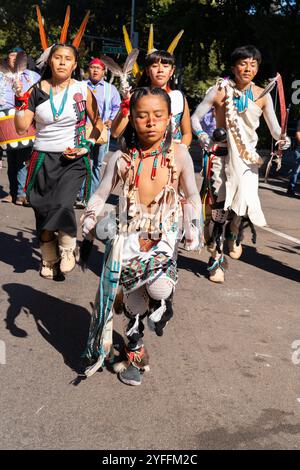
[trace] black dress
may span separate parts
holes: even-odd
[[[48,151],[34,148],[29,166],[26,186],[29,200],[35,212],[37,233],[39,237],[42,230],[55,231],[62,231],[73,237],[77,235],[77,227],[74,209],[74,204],[77,195],[86,179],[86,185],[89,185],[90,166],[89,157],[85,156],[74,160],[67,159],[62,152],[51,152],[51,138],[55,132],[60,134],[59,127],[60,123],[48,123],[48,137],[43,136],[46,126],[41,129],[40,133],[37,128],[37,146],[47,148]],[[70,143],[70,128],[67,129],[67,139],[61,143],[62,148],[79,146],[80,139],[85,137],[85,100],[81,101],[78,106],[78,97],[69,104],[70,111],[77,120],[74,127],[74,141]],[[29,108],[37,114],[40,106],[44,107],[43,113],[48,113],[51,108],[48,94],[41,89],[37,84],[30,95]],[[54,131],[49,132],[51,124]],[[69,124],[71,115],[67,116]],[[38,138],[40,134],[45,139]],[[54,147],[58,145],[56,140]]]

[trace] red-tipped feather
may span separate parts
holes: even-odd
[[[85,16],[77,33],[72,43],[74,47],[78,49],[82,39],[89,17],[90,13],[90,11],[88,11]]]
[[[65,44],[66,42],[68,30],[70,18],[70,7],[68,4],[66,11],[65,17],[64,24],[61,31],[60,42],[60,43]]]
[[[44,50],[48,48],[48,44],[46,35],[43,23],[43,21],[40,9],[38,5],[36,5],[37,16],[39,28],[41,43],[43,50]]]

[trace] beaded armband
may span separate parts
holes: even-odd
[[[205,134],[206,134],[206,132],[202,130],[198,130],[200,131],[196,131],[196,134],[199,139],[200,135]]]

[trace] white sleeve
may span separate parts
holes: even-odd
[[[95,192],[89,200],[86,210],[86,212],[93,211],[95,212],[95,216],[98,217],[103,210],[106,201],[112,190],[116,184],[118,179],[117,168],[117,161],[121,155],[121,151],[117,151],[110,157],[105,170],[101,183]]]
[[[97,222],[97,218],[101,213],[105,206],[106,201],[109,195],[116,184],[118,180],[117,160],[120,158],[121,152],[117,150],[110,158],[105,170],[103,178],[100,185],[95,192],[91,197],[85,210],[80,219],[82,226],[82,233],[83,237],[91,239],[93,238],[93,230]]]
[[[272,136],[277,142],[280,138],[281,134],[281,128],[279,125],[276,114],[275,113],[273,102],[270,94],[268,93],[266,96],[266,103],[263,109],[263,114],[264,118]]]
[[[180,185],[184,192],[186,199],[185,203],[183,205],[183,221],[185,233],[185,249],[190,250],[198,250],[202,248],[202,206],[200,197],[196,182],[193,163],[192,159],[189,153],[186,149],[181,149],[182,154],[181,158],[184,160],[182,164],[182,171],[180,177]]]
[[[218,90],[216,84],[205,96],[202,102],[200,103],[191,117],[191,121],[193,132],[197,135],[203,130],[200,122],[207,112],[213,107],[216,96]]]

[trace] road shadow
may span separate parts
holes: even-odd
[[[16,235],[9,234],[4,232],[0,232],[1,245],[0,256],[0,261],[8,265],[11,265],[16,273],[23,273],[29,270],[34,270],[38,271],[40,262],[40,254],[38,248],[38,240],[34,237],[29,239],[24,236],[24,233],[31,233],[33,236],[33,232],[31,229],[23,230],[16,231]]]
[[[224,450],[229,449],[238,449],[242,446],[248,449],[263,449],[270,448],[270,441],[267,445],[265,442],[260,445],[259,441],[269,439],[279,438],[281,434],[296,436],[300,434],[300,427],[299,423],[293,424],[288,420],[295,414],[272,408],[268,409],[264,409],[256,421],[251,424],[247,427],[243,426],[237,426],[236,430],[232,432],[224,427],[221,427],[207,431],[202,432],[198,434],[197,445],[199,449],[208,449],[206,450],[220,449]],[[278,446],[278,442],[274,442],[274,446]],[[253,441],[256,441],[255,445]]]
[[[178,256],[177,265],[179,269],[183,269],[192,273],[196,276],[199,277],[208,277],[207,264],[201,260],[184,256],[184,251],[179,250]]]
[[[293,281],[300,282],[300,271],[281,262],[265,254],[258,253],[255,247],[243,244],[244,249],[240,261],[241,261],[278,276],[284,277]],[[184,256],[181,250],[179,251],[178,260],[178,268],[191,272],[198,277],[208,277],[207,263],[197,259]],[[281,250],[293,254],[300,254],[297,252],[281,246]],[[298,245],[292,248],[299,248]]]
[[[86,268],[87,269],[93,272],[96,276],[100,277],[102,269],[104,257],[104,255],[103,251],[99,251],[105,249],[100,246],[94,242],[90,253],[88,257]],[[82,244],[82,240],[78,242],[79,248],[80,248]]]
[[[50,295],[35,289],[32,287],[15,283],[3,284],[3,289],[9,296],[8,302],[10,303],[5,320],[7,328],[13,336],[22,337],[28,336],[27,332],[17,327],[15,323],[18,316],[23,312],[27,315],[32,315],[35,321],[38,330],[42,337],[62,355],[65,363],[73,370],[77,370],[80,355],[84,349],[87,338],[90,320],[90,313],[85,308]]]
[[[295,195],[291,197],[287,192],[289,181],[288,179],[283,180],[285,179],[280,178],[276,179],[269,178],[267,184],[268,184],[273,187],[264,187],[260,185],[259,187],[260,191],[271,191],[275,194],[291,198],[299,199],[300,197],[298,185],[297,188],[296,193]],[[264,183],[262,184],[266,184],[263,178],[260,178],[259,184]],[[274,189],[274,187],[278,187],[278,190]]]
[[[244,245],[244,249],[240,261],[247,263],[258,268],[276,275],[282,277],[289,279],[293,281],[300,282],[300,271],[285,264],[275,259],[270,256],[257,252],[256,248],[248,245]]]
[[[299,195],[298,193],[293,195],[294,196],[291,196],[285,192],[274,190],[273,189],[274,194],[280,195],[287,198],[292,199],[298,199],[299,201],[300,197],[300,193]]]
[[[272,249],[276,251],[279,251],[290,254],[295,254],[299,256],[300,254],[300,245],[296,245],[292,246],[288,245],[281,245],[277,247],[275,247],[268,245],[268,248]]]
[[[7,191],[4,190],[2,185],[0,185],[0,199],[1,199],[8,195]]]
[[[80,373],[80,357],[86,346],[91,316],[89,311],[84,307],[71,303],[35,289],[29,286],[13,283],[3,285],[3,289],[9,296],[8,300],[10,305],[7,311],[5,320],[7,328],[14,337],[24,338],[28,336],[27,332],[16,325],[15,322],[18,316],[22,313],[33,316],[38,330],[42,337],[54,348],[61,354],[66,365],[77,373]],[[123,339],[119,333],[115,331],[113,333],[113,342],[117,351],[121,353],[123,349],[124,343]]]

